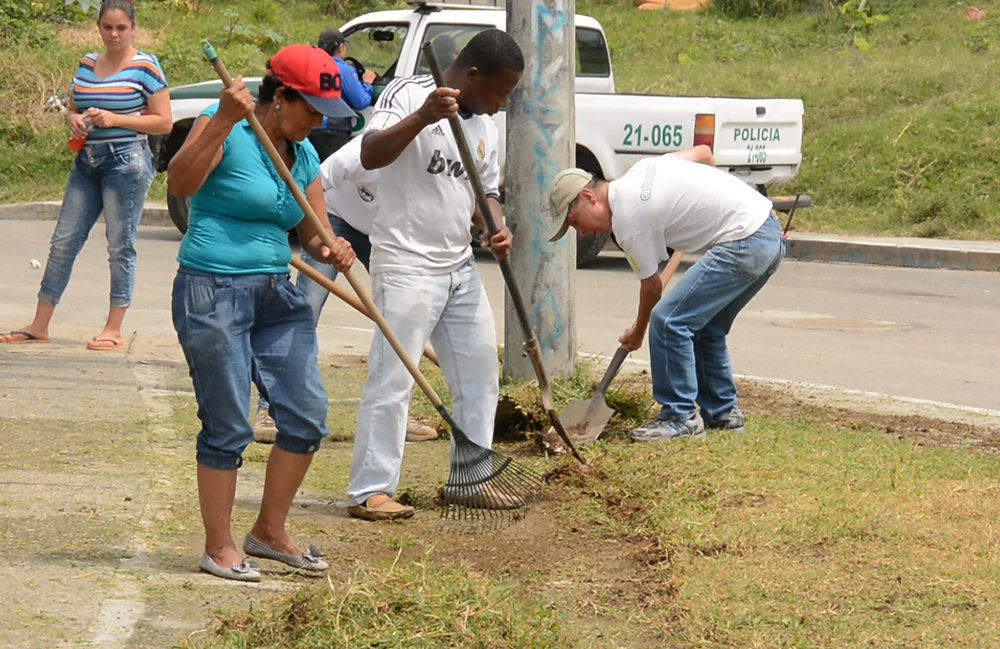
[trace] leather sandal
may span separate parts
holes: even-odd
[[[415,508],[400,504],[385,494],[376,494],[369,497],[364,504],[350,506],[347,511],[351,516],[365,520],[373,521],[393,520],[411,518],[415,513]]]

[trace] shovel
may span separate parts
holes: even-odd
[[[615,411],[605,403],[605,394],[610,384],[617,374],[629,352],[628,348],[620,345],[593,396],[588,400],[576,400],[567,405],[560,417],[570,437],[579,444],[584,445],[594,441],[598,438]]]
[[[568,433],[575,442],[585,445],[596,440],[600,435],[615,411],[606,404],[605,395],[610,384],[617,374],[629,352],[624,345],[619,347],[594,394],[589,400],[576,400],[567,405],[560,417]],[[661,285],[665,289],[670,279],[678,267],[684,254],[675,251],[661,275]]]

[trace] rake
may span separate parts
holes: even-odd
[[[449,479],[441,490],[441,507],[439,527],[447,531],[481,532],[499,529],[523,517],[529,504],[541,498],[544,486],[542,476],[508,457],[476,444],[458,425],[435,391],[410,357],[374,303],[366,288],[351,268],[342,273],[361,300],[369,317],[374,321],[415,381],[452,430],[452,447]],[[288,187],[325,246],[332,247],[333,241],[255,116],[252,112],[247,119],[277,171]],[[212,65],[226,88],[232,84],[232,79],[213,47],[207,40],[202,40],[204,55]]]
[[[538,380],[542,404],[548,415],[552,425],[566,446],[581,464],[587,464],[570,438],[556,411],[538,339],[532,330],[527,311],[521,294],[514,280],[513,272],[509,259],[499,260],[499,266],[525,338],[524,349],[530,360]],[[451,116],[448,120],[461,156],[462,162],[475,194],[477,204],[490,237],[497,235],[498,229],[490,208],[458,116]],[[421,48],[437,87],[445,86],[442,72],[431,43],[427,41]]]

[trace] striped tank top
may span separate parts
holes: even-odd
[[[82,58],[71,86],[72,97],[77,109],[83,112],[90,108],[101,109],[123,115],[148,115],[148,98],[167,85],[165,75],[156,56],[139,51],[125,68],[115,74],[102,78],[95,77],[94,70],[98,53],[89,53]],[[147,138],[146,134],[123,128],[100,128],[94,127],[87,138],[87,144],[126,142]]]

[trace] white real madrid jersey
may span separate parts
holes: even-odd
[[[372,249],[371,272],[398,271],[434,274],[450,273],[463,265],[471,256],[471,227],[475,204],[474,194],[447,119],[424,128],[395,161],[379,170],[379,205],[371,236]],[[393,80],[382,93],[366,131],[385,130],[418,110],[436,86],[431,76],[420,76]],[[499,169],[498,132],[492,119],[485,115],[474,115],[460,120],[486,194],[498,196]]]

